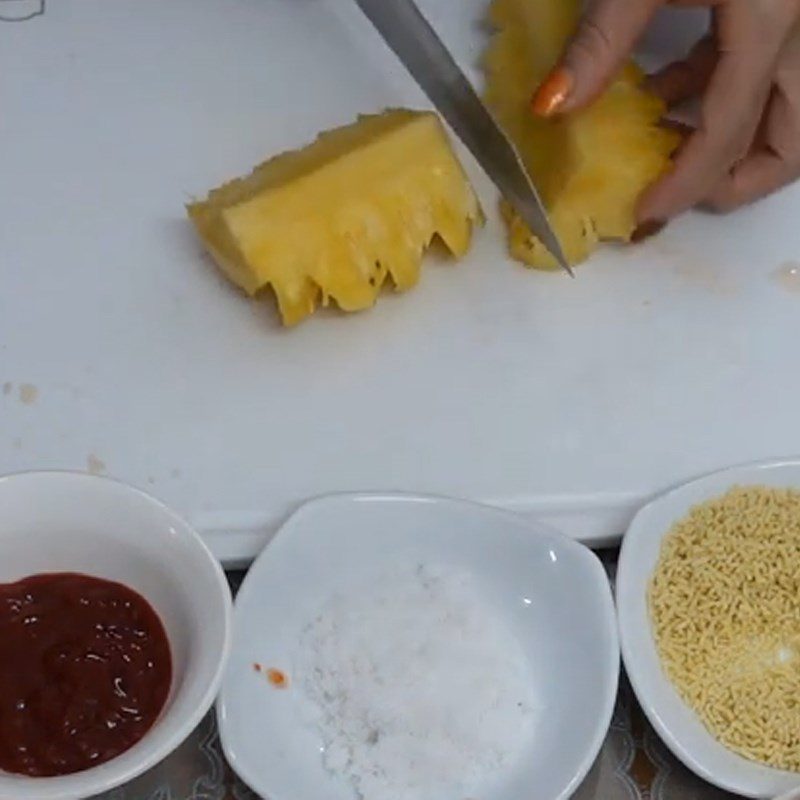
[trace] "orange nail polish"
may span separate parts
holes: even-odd
[[[562,66],[553,71],[535,93],[531,102],[531,108],[534,114],[545,118],[550,117],[557,113],[563,105],[572,90],[574,81],[571,73]]]

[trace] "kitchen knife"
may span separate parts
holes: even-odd
[[[517,150],[480,99],[446,47],[412,0],[355,0],[362,10],[444,118],[450,125],[515,210],[567,273],[574,276],[550,223],[538,193],[525,168]]]

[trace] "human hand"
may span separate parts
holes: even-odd
[[[700,203],[718,211],[727,211],[764,196],[800,177],[800,0],[593,0],[559,65],[537,91],[533,101],[534,112],[546,117],[583,108],[606,88],[661,5],[710,6],[712,13],[712,29],[683,60],[671,64],[648,80],[651,88],[671,107],[697,96],[703,96],[697,128],[689,132],[671,171],[643,194],[637,212],[643,227],[655,226]]]

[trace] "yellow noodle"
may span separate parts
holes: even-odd
[[[800,772],[800,491],[759,487],[736,487],[725,495],[693,508],[665,537],[658,563],[649,583],[648,599],[655,640],[664,670],[683,699],[694,709],[712,735],[727,747],[745,757],[775,767]]]

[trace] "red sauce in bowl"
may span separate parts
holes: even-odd
[[[145,599],[125,585],[77,574],[59,573],[33,576],[12,584],[0,585],[0,770],[31,776],[56,776],[78,772],[110,760],[138,742],[154,724],[166,702],[172,680],[171,650],[160,618]]]

